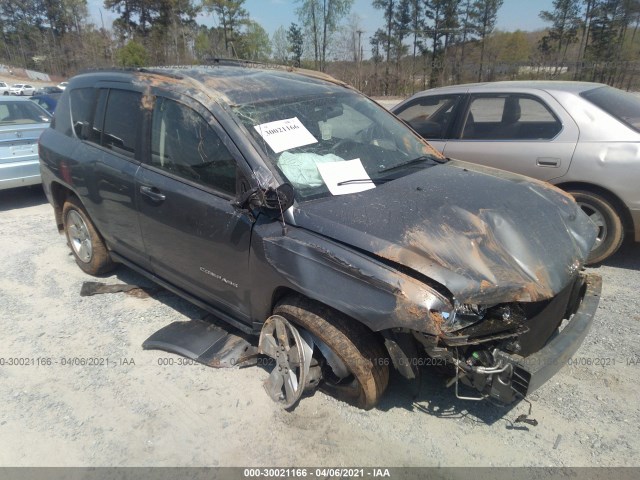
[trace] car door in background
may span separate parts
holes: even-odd
[[[506,93],[479,93],[470,95],[457,138],[448,140],[443,152],[447,157],[459,159],[507,170],[544,180],[550,180],[564,175],[567,171],[578,140],[579,130],[572,118],[548,95],[544,99],[537,95],[504,92]]]
[[[150,149],[137,178],[141,226],[146,247],[156,274],[176,286],[224,312],[249,319],[249,282],[246,277],[252,220],[232,205],[242,176],[237,161],[244,161],[235,146],[210,114],[201,106],[187,99],[180,100],[157,96],[151,118]]]

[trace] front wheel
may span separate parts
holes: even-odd
[[[86,273],[93,275],[105,273],[113,269],[115,265],[111,258],[104,242],[78,199],[70,196],[64,204],[63,209],[63,224],[66,237],[76,262],[81,269]]]
[[[596,227],[597,231],[596,241],[591,251],[587,260],[587,264],[596,264],[605,260],[615,253],[620,247],[624,239],[624,227],[620,216],[616,211],[609,200],[598,194],[587,191],[569,191],[583,211],[587,214]]]
[[[389,359],[380,338],[365,326],[324,305],[300,296],[289,296],[279,303],[274,310],[274,315],[280,315],[292,323],[308,331],[313,337],[316,345],[313,356],[323,367],[323,378],[320,388],[328,394],[362,409],[371,409],[376,405],[386,389],[389,378]]]

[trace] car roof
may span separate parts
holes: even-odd
[[[19,96],[6,96],[2,95],[1,97],[0,95],[0,103],[19,102],[29,102],[30,98],[29,97]]]
[[[79,75],[69,81],[71,88],[75,88],[79,83],[85,84],[100,81],[131,82],[149,86],[168,87],[182,93],[197,94],[197,88],[204,90],[217,100],[233,105],[276,100],[285,96],[301,96],[319,93],[329,93],[337,90],[352,89],[348,85],[322,73],[278,65],[270,65],[247,62],[222,61],[213,65],[199,66],[178,66],[146,68],[126,71],[120,70],[99,71]]]
[[[605,84],[588,82],[571,81],[529,80],[524,80],[520,81],[503,81],[479,83],[472,83],[441,87],[423,91],[416,95],[431,95],[437,93],[452,93],[482,91],[508,89],[538,90],[550,92],[561,91],[578,94],[595,88],[607,86]]]

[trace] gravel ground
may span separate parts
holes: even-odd
[[[4,402],[0,414],[0,466],[297,466],[640,466],[640,412],[638,408],[640,361],[638,338],[640,327],[640,246],[628,245],[597,272],[604,277],[603,295],[593,329],[576,356],[576,365],[568,366],[531,396],[532,416],[540,423],[535,427],[512,422],[529,408],[524,402],[506,409],[487,403],[457,401],[451,388],[445,390],[442,378],[430,375],[419,385],[394,377],[380,407],[365,413],[319,393],[304,399],[293,412],[282,411],[268,398],[261,385],[268,373],[260,368],[217,370],[199,365],[178,365],[179,357],[156,351],[142,351],[141,344],[150,334],[173,321],[204,317],[203,311],[166,292],[144,299],[118,294],[79,297],[82,282],[93,279],[76,267],[63,238],[56,232],[52,210],[38,187],[0,192],[0,329],[2,336],[0,356],[0,396]],[[144,279],[123,266],[100,281],[148,284]],[[63,366],[63,359],[97,359],[105,365]],[[10,359],[27,359],[35,364],[8,366]]]

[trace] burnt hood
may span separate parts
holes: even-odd
[[[596,228],[569,195],[550,185],[515,174],[458,161],[451,161],[445,164],[430,167],[360,193],[332,197],[303,203],[294,208],[295,223],[300,227],[354,247],[384,261],[399,264],[446,287],[458,302],[488,305],[517,301],[527,302],[547,299],[559,293],[574,277],[585,261],[596,237]]]

